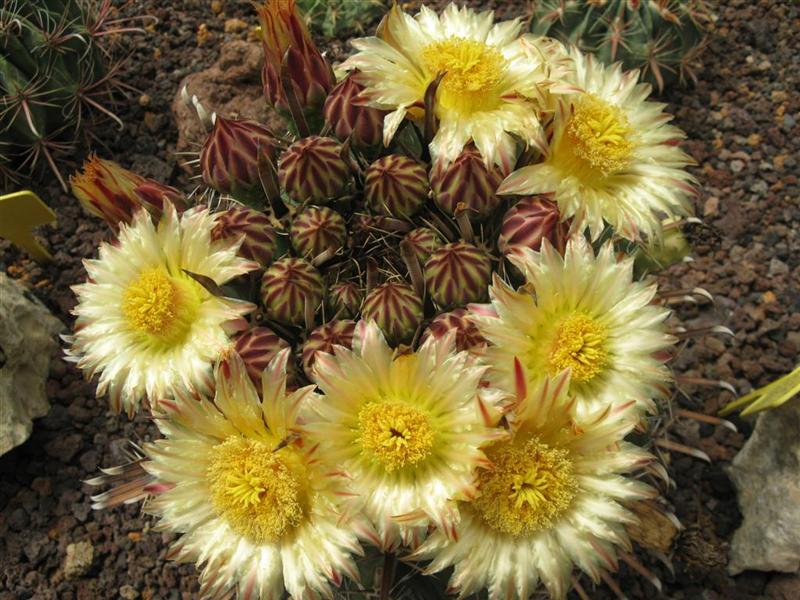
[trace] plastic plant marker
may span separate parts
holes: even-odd
[[[56,223],[56,215],[35,193],[29,190],[25,190],[0,196],[0,237],[10,241],[29,253],[38,262],[52,261],[52,257],[33,236],[33,229],[39,225]]]

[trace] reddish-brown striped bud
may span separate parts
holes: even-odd
[[[311,260],[327,250],[335,253],[343,247],[346,236],[346,225],[344,219],[338,212],[326,207],[316,207],[312,206],[302,211],[293,219],[290,230],[290,237],[292,245],[298,253]]]
[[[368,168],[365,175],[364,192],[367,205],[374,212],[401,218],[407,218],[414,215],[424,204],[427,197],[428,187],[428,178],[424,167],[413,159],[402,155],[387,155],[372,163]]]
[[[200,153],[200,166],[204,182],[216,190],[243,202],[261,205],[265,200],[260,171],[266,163],[274,163],[276,158],[275,140],[269,129],[254,121],[237,121],[216,116],[212,131],[208,134]]]
[[[283,324],[300,325],[304,323],[307,304],[315,313],[322,300],[324,292],[324,284],[321,276],[317,269],[304,259],[296,258],[284,258],[274,262],[270,268],[265,271],[262,278],[261,297],[268,318]]]
[[[314,43],[302,17],[297,10],[294,0],[268,0],[257,9],[261,28],[261,36],[265,59],[262,71],[262,81],[265,95],[270,105],[276,108],[285,115],[290,114],[289,103],[281,76],[282,64],[286,63],[288,82],[303,111],[307,113],[319,112],[327,94],[336,83],[331,68]]]
[[[388,342],[393,345],[410,342],[423,319],[423,302],[410,285],[400,283],[390,282],[381,285],[372,290],[366,297],[362,309],[362,318],[366,320],[374,320],[383,332]]]
[[[457,159],[446,167],[438,169],[432,174],[431,182],[435,203],[448,214],[453,215],[459,202],[464,204],[471,219],[480,220],[488,217],[499,206],[500,200],[495,192],[503,179],[503,174],[496,166],[488,169],[479,151],[471,146],[464,149]]]
[[[420,341],[424,342],[430,337],[437,339],[442,337],[451,332],[455,332],[456,349],[460,351],[467,351],[487,344],[487,340],[482,336],[477,326],[470,317],[470,313],[461,307],[450,312],[440,314],[431,321],[425,331]]]
[[[368,106],[357,97],[365,88],[355,81],[354,75],[350,74],[332,89],[326,100],[323,111],[326,124],[331,128],[335,136],[342,141],[350,139],[354,148],[366,148],[375,147],[381,144],[383,136],[383,125],[384,119],[388,112]]]
[[[264,213],[242,206],[236,206],[217,214],[216,224],[212,232],[212,240],[244,237],[239,252],[240,256],[256,261],[265,268],[271,264],[277,248],[277,236],[268,218]]]
[[[498,248],[504,255],[518,247],[528,248],[539,251],[542,241],[546,237],[556,248],[563,248],[569,229],[569,222],[561,222],[557,204],[551,200],[538,196],[522,198],[504,214],[498,240]]]
[[[350,173],[347,165],[341,157],[342,147],[336,140],[327,137],[311,136],[297,141],[284,151],[280,159],[278,172],[280,184],[294,201],[301,203],[306,202],[324,203],[341,195],[350,181]]]
[[[433,251],[442,246],[442,240],[436,232],[429,228],[421,227],[410,231],[404,238],[408,243],[419,263],[424,265]]]
[[[302,348],[302,365],[307,377],[313,381],[313,367],[318,352],[333,353],[334,346],[342,346],[351,350],[356,324],[353,320],[341,320],[339,321],[332,321],[315,329],[309,336]]]
[[[282,350],[291,347],[289,343],[275,334],[272,330],[266,327],[256,327],[243,333],[236,338],[235,345],[235,350],[243,360],[249,375],[259,390],[261,383],[261,375],[275,356]]]
[[[463,242],[447,244],[433,252],[426,263],[424,272],[427,291],[439,307],[449,309],[480,301],[486,297],[492,269],[489,256],[473,245]]]
[[[103,219],[116,230],[121,223],[130,223],[135,213],[142,208],[146,209],[156,220],[160,218],[165,200],[173,204],[180,213],[187,205],[185,198],[178,190],[142,176],[123,168],[116,163],[91,155],[83,164],[83,171],[72,176],[70,180],[73,193],[86,211]]]
[[[333,314],[343,317],[355,318],[359,313],[363,299],[363,295],[361,289],[353,283],[347,282],[331,285],[328,292],[328,304]]]

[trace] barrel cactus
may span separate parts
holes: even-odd
[[[0,131],[0,169],[11,178],[30,176],[42,163],[50,168],[66,191],[67,187],[59,165],[73,152],[90,128],[100,120],[110,118],[121,124],[109,107],[117,82],[118,64],[110,62],[107,45],[113,34],[132,30],[115,18],[110,0],[88,2],[81,0],[26,0],[3,2],[0,8]]]
[[[599,2],[591,0],[537,0],[531,29],[535,34],[551,36],[565,43],[574,44],[582,50],[593,54],[608,64],[620,61],[625,69],[640,69],[642,78],[661,90],[676,81],[682,84],[696,80],[696,69],[706,41],[707,27],[713,18],[706,0],[610,0]]]
[[[691,162],[675,143],[682,135],[634,77],[553,40],[521,33],[522,21],[492,24],[492,15],[450,5],[440,15],[424,7],[415,18],[395,3],[373,37],[355,41],[356,53],[334,71],[306,29],[293,0],[268,0],[258,10],[266,59],[262,74],[266,99],[286,121],[283,132],[219,115],[202,151],[199,177],[220,201],[186,209],[180,218],[187,247],[203,242],[202,263],[186,252],[183,273],[150,269],[121,292],[158,350],[192,340],[198,315],[228,317],[213,339],[218,356],[212,379],[203,361],[196,364],[192,402],[182,388],[161,403],[168,416],[191,424],[164,428],[168,436],[191,434],[200,396],[215,385],[217,407],[201,415],[228,436],[211,450],[211,513],[236,524],[207,547],[220,561],[202,564],[204,585],[218,596],[235,591],[260,597],[330,595],[327,578],[357,595],[388,597],[408,566],[392,564],[395,555],[428,561],[430,572],[455,567],[450,587],[460,593],[528,599],[542,582],[552,597],[564,597],[581,569],[595,580],[620,559],[644,572],[629,552],[625,529],[635,502],[658,495],[647,483],[629,476],[650,463],[650,454],[625,439],[637,425],[644,432],[672,377],[666,364],[675,341],[666,328],[668,299],[633,266],[638,252],[664,238],[664,229],[688,214],[694,180],[683,168]],[[379,595],[348,588],[343,575],[358,575],[347,557],[356,546],[342,537],[343,552],[321,530],[303,529],[321,496],[302,491],[292,472],[304,464],[293,452],[301,450],[356,490],[358,509],[376,528],[352,521],[359,535],[385,553],[383,577],[368,571],[361,580],[382,582]],[[302,553],[308,531],[314,556],[301,556],[313,581],[275,575],[238,541],[247,537],[265,554],[280,544]],[[116,257],[136,250],[136,232],[152,229],[150,213],[139,212],[118,228],[122,249],[104,248],[99,261],[86,262],[91,276]],[[107,328],[85,326],[78,332],[69,356],[88,369],[99,363],[94,351]],[[78,314],[103,316],[104,297],[87,282]],[[177,208],[165,190],[159,236],[176,230]],[[455,478],[416,476],[457,463]],[[523,572],[502,571],[503,556],[526,562]],[[444,598],[444,591],[421,587],[418,597]],[[156,243],[172,258],[174,243],[151,235]],[[108,326],[129,327],[125,313]],[[116,206],[113,197],[86,206]],[[185,558],[196,558],[198,547],[186,548]],[[182,489],[156,483],[147,489]],[[486,555],[485,565],[465,558]],[[152,323],[171,325],[166,335]],[[420,582],[418,569],[406,579]]]

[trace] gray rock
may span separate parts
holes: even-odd
[[[30,435],[32,428],[32,420],[46,415],[49,409],[45,388],[51,357],[57,346],[55,335],[65,328],[39,301],[22,286],[0,272],[0,456],[25,441]]]
[[[794,572],[800,569],[800,474],[800,401],[796,400],[760,415],[752,435],[733,461],[729,474],[737,490],[740,508],[744,518],[741,526],[734,535],[729,558],[728,570],[732,575],[747,570]]]
[[[63,568],[65,579],[73,579],[81,577],[87,573],[90,569],[94,560],[94,549],[91,543],[87,541],[83,541],[67,545],[65,560]]]

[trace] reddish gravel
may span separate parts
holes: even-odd
[[[701,191],[695,209],[705,223],[692,229],[695,263],[675,266],[660,278],[665,289],[704,287],[714,295],[715,303],[678,308],[677,315],[689,328],[722,322],[736,332],[735,338],[709,337],[687,343],[674,364],[681,375],[727,380],[743,393],[792,369],[800,346],[800,214],[798,186],[800,147],[800,63],[798,57],[800,6],[780,0],[728,0],[717,5],[718,20],[698,87],[670,93],[666,98],[688,138],[684,147],[696,159]],[[125,440],[144,441],[154,436],[154,428],[144,415],[133,420],[109,414],[104,400],[95,400],[94,386],[63,361],[54,359],[47,387],[53,409],[37,423],[31,440],[0,459],[0,599],[194,598],[198,589],[193,568],[164,561],[170,535],[150,531],[153,523],[134,506],[99,512],[90,510],[90,488],[81,482],[102,467],[124,462]],[[639,557],[662,578],[666,598],[743,599],[800,597],[800,577],[751,572],[730,579],[725,572],[727,545],[741,518],[725,468],[749,434],[753,423],[737,421],[741,433],[682,419],[670,426],[668,436],[675,441],[700,448],[712,458],[711,465],[680,454],[664,455],[676,485],[665,496],[687,528],[673,549],[674,575],[645,553]],[[133,36],[122,41],[129,56],[124,79],[147,96],[119,107],[126,126],[122,132],[106,132],[99,152],[143,173],[190,191],[194,185],[177,166],[181,158],[174,155],[177,134],[169,108],[178,83],[186,74],[206,67],[215,61],[221,41],[246,34],[224,34],[226,18],[250,19],[248,2],[238,2],[223,16],[213,14],[210,2],[135,0],[128,12],[158,16],[159,22],[147,36]],[[107,231],[97,220],[84,216],[73,199],[53,185],[41,185],[38,192],[58,213],[58,226],[39,233],[56,258],[53,264],[40,267],[7,243],[0,241],[0,268],[24,283],[68,326],[75,301],[69,287],[83,279],[81,260],[92,255]],[[725,391],[685,386],[674,398],[674,406],[712,414],[732,397]],[[68,544],[88,540],[94,548],[94,565],[82,576],[68,581],[62,572]],[[659,598],[653,587],[622,565],[618,578],[628,598]],[[520,14],[528,3],[523,0],[471,2],[496,9],[503,18]],[[197,47],[197,30],[203,22],[211,34],[203,47]],[[614,596],[602,585],[590,593],[594,599]],[[333,56],[343,56],[345,44],[331,43]]]

